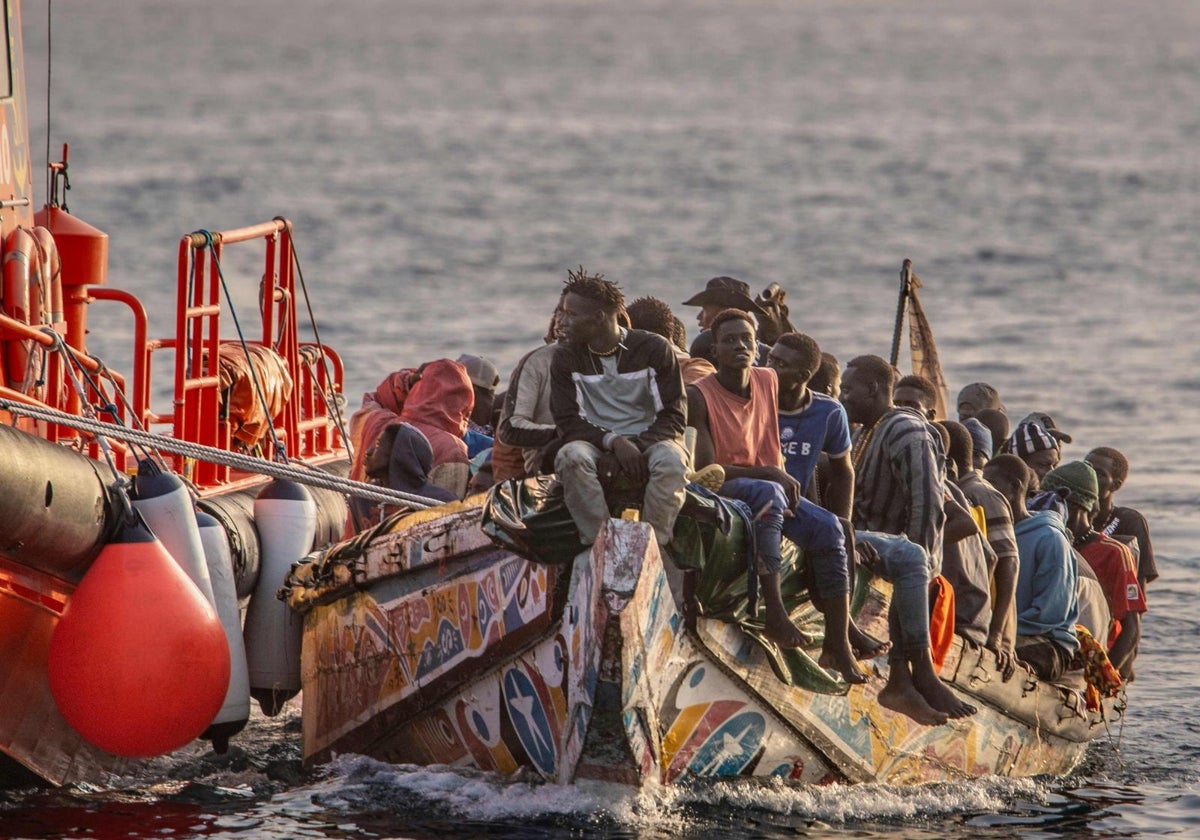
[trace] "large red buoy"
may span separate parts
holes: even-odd
[[[63,717],[89,742],[112,753],[128,757],[147,757],[172,752],[200,735],[223,705],[230,674],[230,652],[217,612],[137,516],[134,522],[103,548],[71,598],[55,630],[49,650],[49,678],[52,695]]]

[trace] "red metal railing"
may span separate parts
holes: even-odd
[[[264,249],[257,324],[239,312],[246,345],[266,347],[278,355],[293,381],[292,393],[271,421],[272,433],[264,435],[255,453],[266,459],[285,457],[318,462],[344,456],[344,445],[327,403],[343,393],[344,365],[332,349],[299,341],[295,262],[290,221],[278,219],[232,231],[186,234],[179,244],[176,312],[174,337],[148,338],[148,318],[142,302],[132,294],[82,280],[64,285],[69,298],[64,320],[53,325],[53,333],[0,312],[0,342],[29,342],[48,351],[38,384],[24,393],[0,381],[0,398],[35,406],[47,406],[79,417],[86,413],[83,403],[102,420],[124,423],[133,420],[147,431],[168,424],[174,438],[228,451],[235,445],[220,374],[221,345],[242,345],[234,330],[222,324],[222,258],[228,246],[257,243]],[[132,384],[127,389],[125,378],[83,351],[89,305],[101,301],[126,305],[133,318]],[[173,400],[169,412],[156,412],[151,404],[154,356],[165,349],[174,352]],[[225,466],[199,460],[191,470],[183,456],[169,456],[176,470],[188,474],[201,489],[210,489],[244,479]],[[22,420],[20,426],[51,441],[76,442],[94,458],[102,457],[99,443],[91,435],[49,422]],[[71,380],[79,378],[55,349],[59,340],[69,347],[87,375],[82,397]],[[118,441],[109,441],[117,469],[132,469],[129,449]]]
[[[220,384],[220,345],[242,343],[234,333],[222,333],[221,282],[223,256],[228,245],[258,242],[264,246],[258,331],[240,315],[247,345],[267,346],[280,356],[293,380],[293,390],[282,411],[272,419],[274,435],[264,435],[259,455],[267,459],[279,458],[275,441],[288,459],[319,460],[341,454],[341,440],[322,394],[331,396],[342,391],[343,365],[336,352],[299,341],[295,287],[295,267],[290,221],[277,220],[231,231],[187,234],[179,242],[176,337],[145,342],[144,380],[135,379],[134,394],[148,395],[151,356],[161,348],[175,351],[174,395],[171,413],[154,413],[147,404],[140,415],[148,428],[153,423],[171,423],[174,438],[227,450],[231,448],[233,439]],[[203,489],[230,483],[235,477],[230,467],[201,461],[195,464],[194,471],[186,470],[183,457],[174,455],[176,469],[191,473],[190,478]]]

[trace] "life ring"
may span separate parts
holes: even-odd
[[[50,230],[43,226],[37,226],[32,230],[39,247],[38,266],[39,270],[38,283],[41,293],[41,324],[56,324],[64,320],[64,312],[62,288],[62,265],[57,245]]]
[[[61,261],[55,240],[47,228],[39,226],[33,229],[17,228],[10,232],[4,243],[2,287],[0,291],[0,311],[12,318],[35,327],[62,321]],[[4,348],[4,371],[8,386],[24,393],[32,393],[33,368],[39,366],[39,360],[30,357],[42,348],[30,339],[13,338],[6,341]]]
[[[38,242],[30,230],[18,228],[10,232],[4,241],[2,295],[0,307],[4,315],[26,324],[31,324],[31,280],[38,251]],[[8,386],[25,393],[28,383],[30,357],[33,343],[31,339],[11,338],[4,341],[4,370]]]

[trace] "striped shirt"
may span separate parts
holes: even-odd
[[[959,479],[958,485],[972,504],[983,507],[986,527],[986,539],[1000,560],[1006,560],[1016,563],[1018,559],[1016,540],[1013,528],[1012,514],[1007,501],[994,487],[980,476],[978,472],[972,470]]]
[[[913,409],[898,406],[887,412],[872,428],[860,430],[852,452],[856,475],[853,521],[855,528],[902,535],[926,549],[934,568],[940,568],[944,521],[945,477],[944,452],[940,435]]]

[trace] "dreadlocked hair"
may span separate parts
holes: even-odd
[[[607,312],[618,312],[624,309],[624,296],[617,284],[605,279],[603,274],[588,274],[581,264],[577,271],[568,270],[568,278],[564,283],[564,294],[574,294],[591,301]]]
[[[672,331],[671,340],[674,345],[685,352],[688,350],[687,335],[686,327],[683,321],[677,316],[672,315]]]

